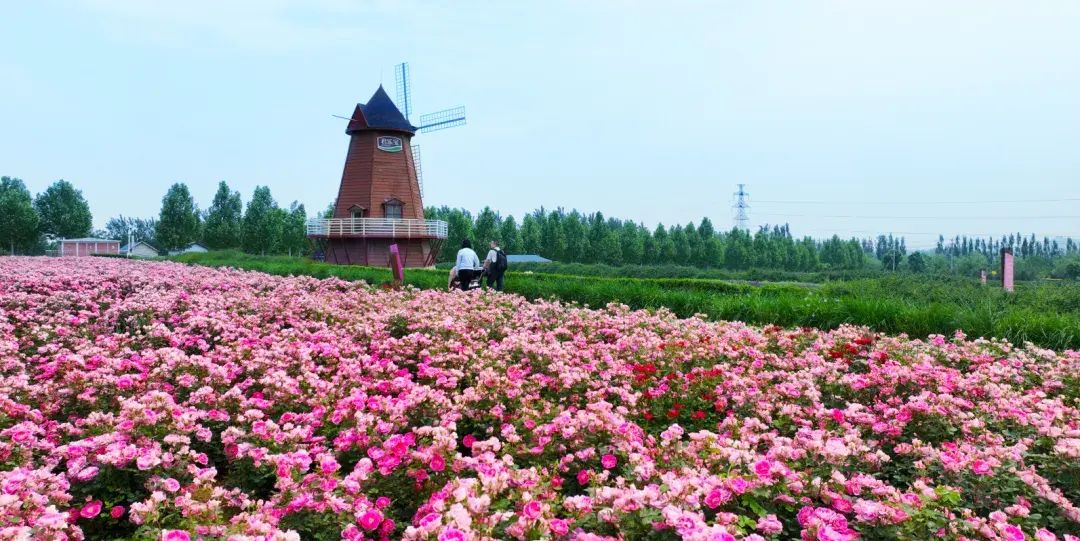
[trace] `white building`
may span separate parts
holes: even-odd
[[[170,251],[168,255],[172,256],[187,253],[204,253],[209,251],[206,247],[198,243],[193,243],[181,249]]]
[[[148,258],[157,257],[161,254],[159,250],[145,241],[139,241],[130,246],[126,245],[120,248],[120,254],[127,256],[133,257]]]

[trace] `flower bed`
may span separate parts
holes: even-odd
[[[357,283],[110,259],[0,258],[0,538],[139,539],[681,539],[1067,539],[1080,533],[1080,354],[939,335],[925,341],[874,335],[853,326],[829,332],[715,323],[611,306],[601,311],[478,292],[380,291]]]

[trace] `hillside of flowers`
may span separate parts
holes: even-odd
[[[850,326],[829,332],[709,322],[612,306],[590,309],[487,292],[393,291],[335,279],[287,278],[234,270],[100,258],[57,259],[0,257],[0,539],[331,540],[615,539],[766,540],[944,539],[1077,540],[1080,535],[1080,354],[956,336],[888,337]]]

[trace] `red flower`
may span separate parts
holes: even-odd
[[[701,420],[705,419],[706,415],[704,411],[700,410],[696,410],[692,415],[692,419],[697,420]]]
[[[673,419],[678,417],[679,413],[678,409],[673,408],[673,409],[668,410],[667,415],[668,417]]]

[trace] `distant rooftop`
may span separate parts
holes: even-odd
[[[86,238],[66,239],[62,239],[61,242],[120,242],[112,239],[107,239],[88,237]]]
[[[506,257],[508,263],[547,263],[552,262],[552,260],[533,254],[516,254],[512,255],[508,254]]]

